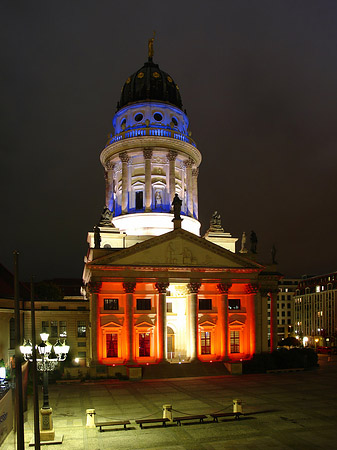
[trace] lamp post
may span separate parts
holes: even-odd
[[[70,347],[65,342],[61,343],[58,339],[53,347],[48,341],[49,334],[45,333],[41,333],[40,335],[42,342],[37,347],[40,358],[36,360],[38,371],[43,372],[43,405],[40,411],[41,416],[40,429],[40,437],[41,441],[54,441],[55,437],[55,432],[53,427],[52,414],[52,409],[49,404],[48,385],[48,373],[55,369],[59,362],[64,361],[66,358]],[[33,361],[32,354],[33,347],[29,340],[24,342],[20,349],[26,361]],[[54,350],[56,358],[50,358],[51,350]],[[60,443],[63,442],[61,438]]]

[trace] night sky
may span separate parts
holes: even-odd
[[[220,212],[224,229],[237,237],[254,229],[258,238],[258,251],[261,262],[271,263],[271,246],[276,245],[279,270],[287,276],[327,273],[336,270],[337,239],[336,174],[337,152],[337,1],[218,0],[169,2],[153,1],[90,1],[80,0],[17,2],[3,0],[0,7],[1,75],[1,263],[13,271],[13,249],[20,251],[20,277],[24,280],[34,275],[39,279],[62,277],[82,277],[83,258],[87,251],[86,234],[98,220],[104,205],[104,172],[98,158],[112,129],[112,120],[121,89],[128,76],[140,68],[147,59],[147,41],[156,29],[154,61],[178,83],[192,132],[203,158],[199,174],[199,206],[202,234],[207,230],[212,213],[216,210]]]

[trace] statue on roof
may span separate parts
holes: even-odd
[[[94,229],[94,247],[95,249],[100,248],[101,239],[100,232],[100,228],[96,225],[95,224],[93,231]]]
[[[250,249],[251,253],[257,254],[257,243],[258,241],[256,233],[252,230],[250,236],[250,241],[251,245]]]
[[[107,206],[104,206],[103,211],[100,218],[99,225],[102,226],[110,226],[114,227],[113,223],[112,225],[113,214]]]
[[[172,202],[174,217],[175,220],[179,220],[181,219],[180,215],[181,211],[182,201],[179,197],[177,193],[176,193],[174,198]]]
[[[240,253],[246,253],[248,252],[246,248],[246,235],[245,230],[242,234],[241,243],[241,248]]]
[[[213,231],[214,232],[219,231],[223,232],[224,231],[221,223],[221,215],[216,211],[215,211],[212,216],[210,222],[210,227],[209,231]]]
[[[148,40],[148,59],[151,61],[153,57],[154,53],[154,49],[153,47],[155,35],[155,31],[153,31],[153,37]]]

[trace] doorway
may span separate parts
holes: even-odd
[[[171,327],[167,327],[167,359],[172,361],[174,359],[175,355],[175,334],[172,328]]]

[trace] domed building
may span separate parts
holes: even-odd
[[[219,213],[213,215],[210,227],[204,237],[200,237],[200,223],[198,219],[198,174],[202,156],[190,134],[188,118],[184,109],[179,88],[172,76],[162,70],[153,61],[153,40],[149,40],[148,62],[126,79],[113,121],[114,130],[101,153],[100,159],[105,171],[106,188],[104,209],[100,222],[88,235],[89,250],[86,257],[83,277],[86,295],[90,302],[90,364],[94,366],[147,365],[162,363],[217,362],[230,362],[251,358],[253,354],[268,350],[268,298],[272,297],[272,313],[277,291],[278,275],[257,262],[255,253],[248,252],[243,241],[240,252],[235,251],[236,238],[223,230]],[[272,314],[271,329],[271,349],[276,347],[276,314]]]

